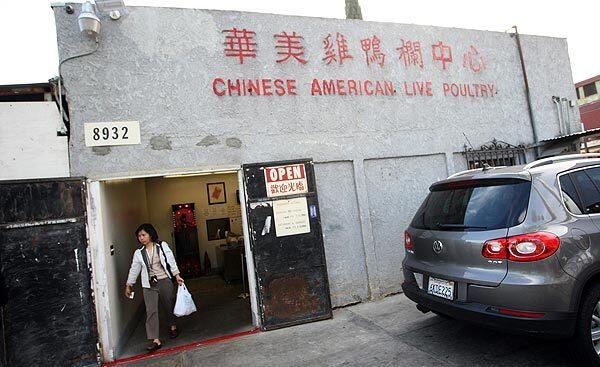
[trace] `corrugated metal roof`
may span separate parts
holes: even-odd
[[[598,133],[600,133],[600,128],[594,128],[596,129],[592,129],[574,133],[569,134],[551,138],[541,140],[540,142],[545,142],[561,140],[586,136],[592,135]]]

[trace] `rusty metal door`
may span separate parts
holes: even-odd
[[[85,184],[82,179],[51,179],[47,180],[8,181],[0,182],[0,277],[4,302],[1,307],[3,324],[3,356],[6,367],[29,366],[86,366],[98,364],[97,344],[98,340],[91,290],[91,279],[87,258]]]
[[[247,213],[257,281],[259,305],[263,330],[268,330],[325,319],[332,317],[331,303],[314,171],[314,163],[309,159],[293,161],[285,161],[243,165],[244,181],[247,198]]]

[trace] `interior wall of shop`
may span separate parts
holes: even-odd
[[[533,143],[523,79],[515,37],[507,33],[400,24],[220,11],[139,7],[128,7],[129,14],[114,22],[105,17],[97,53],[65,62],[62,69],[70,107],[71,125],[70,173],[90,177],[126,176],[134,172],[200,169],[310,157],[317,162],[317,177],[331,291],[334,307],[399,291],[402,232],[431,182],[466,166],[461,155],[467,137],[475,148],[494,139],[516,145]],[[521,37],[531,92],[534,118],[540,140],[559,135],[558,117],[551,96],[575,99],[566,39],[525,35]],[[434,97],[412,96],[310,96],[312,79],[392,80],[400,90],[403,81],[430,81],[435,89]],[[212,79],[217,78],[295,78],[298,96],[220,97],[212,92]],[[85,122],[139,120],[142,144],[93,148],[85,146],[83,128]],[[67,14],[63,6],[54,7],[60,59],[92,49],[93,41],[80,34],[76,20],[80,5],[75,4],[75,14]],[[238,59],[224,57],[224,30],[236,27],[256,31],[257,55],[240,64]],[[293,62],[278,63],[273,34],[295,31],[303,37],[306,65]],[[491,99],[444,96],[439,90],[443,82],[472,83],[495,83],[499,92]],[[341,65],[324,65],[323,37],[338,32],[345,35],[354,58]],[[396,50],[404,39],[422,42],[424,68],[403,66]],[[387,55],[385,68],[366,64],[359,40],[376,34],[381,40],[381,50]],[[453,46],[454,62],[445,70],[431,60],[431,46],[441,41]],[[463,67],[463,52],[474,44],[486,60],[486,69],[476,74]],[[574,109],[571,131],[579,131],[579,113]]]
[[[161,238],[169,243],[173,249],[176,249],[174,239],[171,204],[194,203],[195,205],[199,247],[201,264],[204,270],[204,257],[205,251],[209,254],[211,265],[214,269],[223,265],[218,263],[216,249],[219,245],[227,243],[225,239],[208,241],[206,220],[224,218],[230,218],[231,231],[241,236],[243,233],[240,206],[237,202],[236,195],[238,188],[237,172],[227,174],[214,174],[188,177],[168,178],[156,177],[146,179],[147,198],[150,221],[156,228]],[[209,205],[208,198],[207,183],[225,182],[226,203]]]
[[[105,241],[104,248],[105,263],[111,328],[111,344],[114,348],[114,355],[118,357],[129,337],[136,327],[141,315],[144,311],[142,291],[139,279],[134,288],[135,294],[133,300],[126,299],[123,292],[134,253],[138,246],[134,233],[137,227],[142,223],[148,222],[150,218],[148,213],[145,181],[141,179],[106,181],[101,186],[102,203],[104,216],[103,221],[103,228]],[[110,245],[114,246],[114,255],[110,250]]]
[[[0,107],[0,168],[0,180],[58,177],[69,177],[68,142],[66,136],[57,136],[57,129],[61,121],[59,112],[54,102],[1,102]]]

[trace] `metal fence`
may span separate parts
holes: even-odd
[[[463,154],[467,161],[467,165],[469,169],[480,168],[485,164],[492,166],[510,166],[526,164],[525,149],[523,145],[516,146],[505,142],[494,139],[488,143],[483,145],[477,150],[470,148],[465,145]]]

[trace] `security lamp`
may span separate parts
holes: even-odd
[[[81,12],[78,17],[78,21],[79,27],[81,32],[89,35],[90,36],[98,36],[100,32],[101,28],[101,22],[95,12],[95,8],[93,4],[89,0],[83,3]]]

